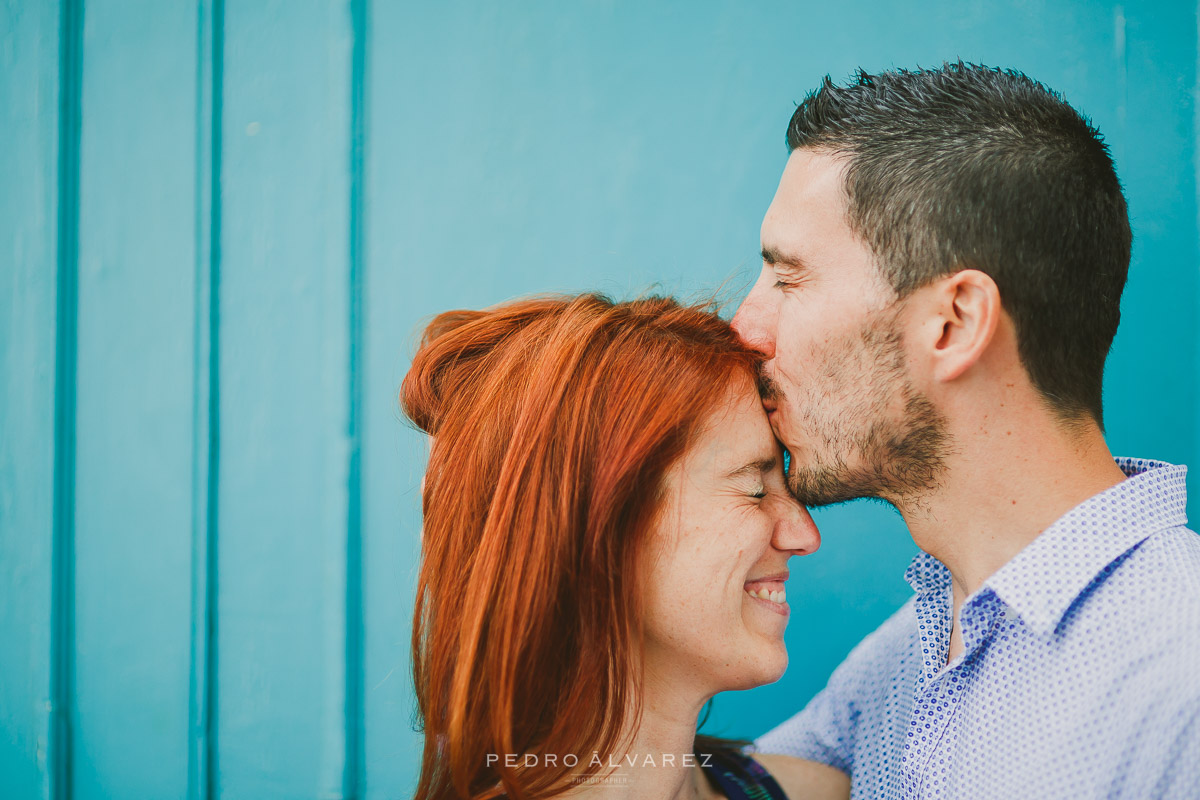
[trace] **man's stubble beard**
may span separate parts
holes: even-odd
[[[930,400],[913,386],[906,371],[899,317],[899,303],[872,315],[858,332],[826,346],[819,370],[807,379],[824,385],[809,385],[801,402],[788,406],[814,447],[792,454],[787,486],[795,498],[806,506],[818,507],[866,497],[880,499],[902,508],[937,489],[949,444],[946,419]],[[898,398],[902,406],[898,416],[894,407]]]

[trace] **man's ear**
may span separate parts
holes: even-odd
[[[946,382],[956,379],[977,363],[993,340],[1002,312],[999,290],[991,276],[975,269],[965,269],[934,282],[926,288],[931,314],[926,330],[932,343],[931,358],[932,374],[935,380]]]

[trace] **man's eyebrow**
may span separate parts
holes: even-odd
[[[741,466],[729,472],[726,478],[731,479],[760,474],[765,472],[769,472],[775,469],[777,462],[776,457],[771,457],[754,461]]]
[[[781,265],[798,270],[802,270],[807,268],[803,260],[797,255],[785,253],[776,248],[764,245],[761,251],[761,255],[764,262],[773,266]]]

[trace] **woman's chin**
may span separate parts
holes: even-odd
[[[788,663],[787,651],[781,640],[776,647],[764,647],[756,653],[754,658],[744,665],[745,669],[725,686],[721,691],[737,691],[750,689],[777,682],[785,673]]]
[[[769,662],[765,664],[766,668],[760,685],[770,684],[779,680],[784,674],[788,665],[788,658],[786,647],[780,641],[778,652],[773,655]]]
[[[790,616],[790,607],[785,603],[781,604],[745,595],[743,599],[742,621],[745,627],[757,635],[781,646]]]

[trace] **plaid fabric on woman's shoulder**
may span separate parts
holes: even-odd
[[[787,800],[787,796],[776,781],[764,767],[751,757],[736,752],[720,751],[700,761],[710,780],[723,792],[728,800]]]

